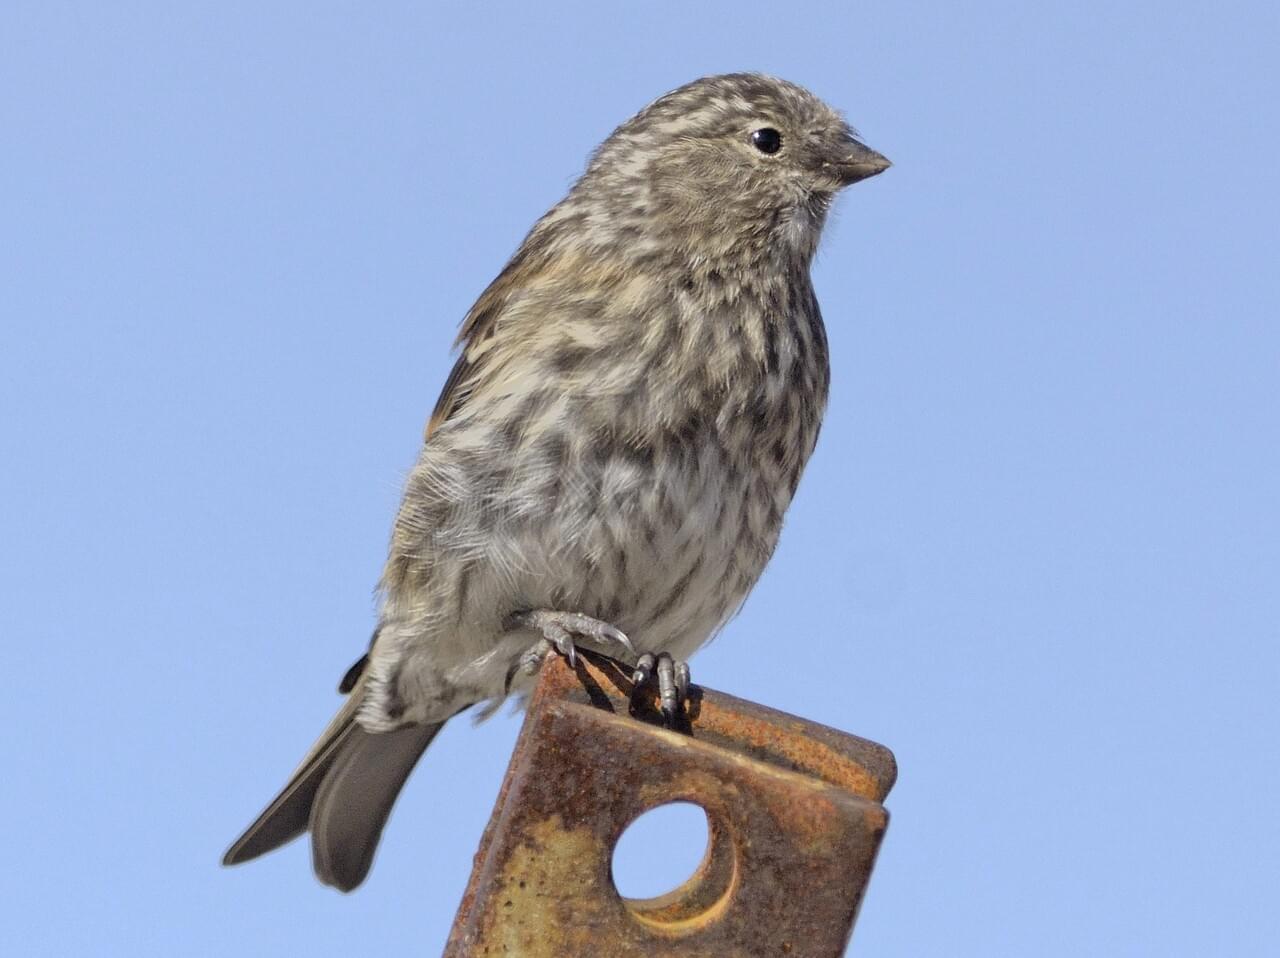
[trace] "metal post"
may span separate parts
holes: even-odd
[[[479,846],[472,874],[445,951],[446,958],[507,955],[523,958],[655,958],[703,956],[836,958],[844,953],[889,817],[882,803],[897,776],[893,755],[880,745],[708,689],[692,687],[684,730],[668,730],[652,701],[628,715],[631,684],[627,670],[602,656],[579,653],[576,671],[555,656],[545,663],[490,822]],[[656,899],[625,899],[616,891],[611,874],[612,849],[627,826],[646,810],[674,801],[687,801],[704,808],[711,828],[706,856],[693,876],[678,889]]]

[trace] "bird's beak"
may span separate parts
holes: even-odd
[[[850,137],[842,146],[838,154],[829,161],[828,165],[840,180],[842,186],[847,186],[880,173],[889,168],[892,164],[886,157]]]

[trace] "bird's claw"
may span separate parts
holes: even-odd
[[[686,662],[678,662],[668,653],[645,653],[637,657],[632,643],[624,633],[612,625],[581,613],[540,609],[512,614],[507,620],[507,628],[524,628],[539,631],[542,637],[520,656],[508,677],[508,686],[517,670],[529,676],[537,673],[546,657],[554,651],[562,655],[571,668],[576,668],[577,656],[574,636],[591,640],[596,644],[607,647],[611,645],[636,662],[632,677],[631,708],[636,712],[646,686],[656,679],[659,706],[668,727],[676,727],[680,721],[683,707],[689,696],[690,670]]]
[[[634,656],[634,648],[628,637],[620,630],[610,624],[583,614],[542,609],[513,614],[508,620],[508,628],[522,627],[540,631],[543,637],[520,658],[519,668],[528,675],[537,672],[545,658],[553,649],[563,655],[570,667],[576,668],[577,658],[574,634],[603,646],[617,646],[630,656]]]
[[[675,663],[674,672],[674,677],[678,699],[682,703],[688,701],[691,678],[690,668],[687,662],[683,661],[679,661]]]
[[[645,653],[639,657],[632,675],[633,688],[631,694],[633,712],[644,688],[656,675],[659,705],[667,725],[673,728],[679,720],[682,707],[689,697],[690,671],[687,662],[676,662],[670,654],[664,652],[659,654]]]

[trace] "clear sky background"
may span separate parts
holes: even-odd
[[[831,338],[834,383],[827,422],[772,565],[737,621],[694,661],[695,680],[887,743],[901,763],[889,830],[853,942],[857,955],[1275,955],[1280,939],[1280,748],[1280,401],[1279,13],[1275,4],[759,3],[441,5],[328,3],[9,3],[0,12],[0,625],[4,646],[0,951],[7,955],[436,955],[443,944],[520,721],[451,724],[407,786],[367,885],[348,898],[315,883],[304,843],[233,871],[217,866],[222,851],[279,786],[338,704],[334,684],[364,645],[398,490],[446,372],[455,325],[540,213],[561,196],[598,140],[652,98],[700,74],[757,68],[803,83],[840,108],[896,166],[843,198],[814,271]]]

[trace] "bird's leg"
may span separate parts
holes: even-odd
[[[643,689],[656,675],[660,707],[668,726],[674,726],[678,720],[680,709],[689,696],[690,672],[687,662],[676,662],[668,652],[659,654],[647,653],[640,656],[632,676],[633,686],[631,696],[634,710],[636,701]]]
[[[539,631],[544,636],[519,659],[518,668],[528,674],[536,673],[547,655],[554,649],[565,657],[571,667],[576,666],[576,652],[573,635],[592,640],[596,645],[618,647],[632,659],[635,651],[628,637],[614,626],[583,614],[542,609],[511,614],[506,620],[507,628],[527,628]]]

